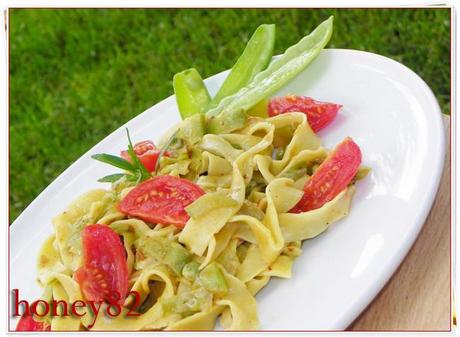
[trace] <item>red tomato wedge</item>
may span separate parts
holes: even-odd
[[[189,217],[184,208],[206,193],[198,185],[188,180],[171,176],[157,176],[140,184],[130,191],[119,204],[118,208],[122,213],[139,218],[147,222],[153,223],[172,224],[180,228],[184,227]]]
[[[155,171],[156,163],[160,154],[160,150],[156,148],[153,142],[149,140],[145,140],[138,143],[134,145],[133,149],[140,161],[145,167],[149,172]],[[132,161],[130,156],[127,150],[121,152],[121,157],[126,160],[130,162]]]
[[[356,174],[361,163],[361,152],[359,146],[350,138],[348,137],[338,145],[329,155],[307,182],[304,187],[304,194],[301,200],[289,211],[292,213],[298,213],[313,210],[319,208],[329,201],[335,198],[340,192],[346,188]]]
[[[94,224],[84,227],[82,234],[83,256],[83,266],[78,269],[74,274],[75,279],[79,284],[85,299],[93,301],[107,301],[111,303],[123,304],[128,290],[128,269],[126,260],[124,247],[120,238],[116,232],[107,225]]]
[[[16,327],[16,331],[51,331],[51,326],[42,322],[37,321],[30,315],[23,315],[20,319]]]
[[[270,100],[268,107],[268,114],[270,117],[289,112],[302,112],[306,114],[310,126],[314,132],[317,132],[325,127],[332,122],[332,121],[336,116],[342,105],[333,103],[323,102],[317,101],[309,97],[290,95],[281,97],[277,97]]]

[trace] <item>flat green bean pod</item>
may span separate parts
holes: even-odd
[[[234,94],[251,82],[258,73],[265,69],[271,60],[275,43],[275,25],[271,24],[261,24],[256,30],[248,42],[243,52],[235,64],[219,90],[211,102],[209,108],[212,108],[218,105],[223,98]]]
[[[198,71],[194,68],[190,68],[174,75],[173,84],[177,103],[182,119],[186,118],[197,113],[204,113],[207,105],[209,104],[210,98],[208,91]]]
[[[314,60],[330,39],[333,29],[333,16],[322,23],[311,33],[302,39],[295,45],[288,48],[283,55],[271,62],[267,69],[256,75],[254,79],[248,86],[241,89],[237,93],[222,100],[218,106],[207,111],[207,115],[211,117],[216,116],[225,111],[243,110],[246,111],[255,105],[263,99],[274,93],[285,85],[303,70]]]

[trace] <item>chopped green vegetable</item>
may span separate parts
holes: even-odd
[[[197,261],[193,261],[191,262],[190,262],[185,265],[182,270],[182,274],[186,279],[190,281],[194,281],[198,275],[199,273],[199,263],[195,262]]]
[[[168,247],[166,253],[164,257],[164,261],[176,274],[180,275],[183,268],[191,259],[191,254],[183,246],[178,243],[172,242]]]
[[[153,262],[163,262],[164,257],[168,251],[168,246],[167,241],[157,237],[150,237],[146,236],[138,239],[135,243],[136,248],[136,252],[138,256],[136,260],[137,263],[142,262],[142,260],[153,259]]]
[[[95,154],[90,157],[101,162],[106,163],[129,172],[135,173],[136,169],[130,162],[120,157],[108,154],[103,153],[99,154]]]
[[[185,265],[190,261],[192,256],[190,252],[179,243],[162,237],[145,237],[138,239],[135,243],[136,249],[142,258],[137,258],[136,262],[139,266],[154,263],[163,263],[169,267],[177,274],[180,275]]]
[[[209,104],[210,98],[208,91],[200,75],[196,69],[192,68],[183,71],[174,75],[173,84],[177,103],[182,119],[184,119],[192,115],[200,113],[204,113],[206,108]]]
[[[209,108],[212,108],[218,105],[223,98],[235,94],[239,90],[251,82],[258,73],[266,68],[272,57],[275,41],[275,25],[261,24],[256,30],[247,44],[242,54],[238,59],[216,95],[211,102]]]
[[[247,116],[243,110],[234,110],[224,114],[224,113],[217,116],[208,118],[207,123],[207,129],[208,133],[219,134],[230,133],[236,130],[243,128],[246,124]]]
[[[202,287],[195,289],[186,290],[179,292],[176,295],[169,297],[159,299],[162,304],[163,311],[168,314],[171,313],[181,314],[185,316],[189,316],[195,312],[201,312],[210,310],[212,303],[212,294]]]
[[[228,290],[228,288],[223,274],[219,268],[216,263],[213,262],[207,266],[200,272],[199,277],[202,284],[205,289],[219,296],[224,295]]]
[[[281,160],[283,158],[285,151],[285,149],[283,148],[275,148],[273,151],[272,158],[276,160]]]
[[[230,113],[236,110],[242,110],[246,111],[265,98],[270,96],[296,76],[312,62],[329,41],[333,30],[333,16],[322,23],[311,33],[302,39],[295,45],[288,48],[283,55],[271,62],[267,69],[257,74],[251,83],[233,95],[225,98],[214,108],[207,111],[207,116],[216,116],[222,113]]]

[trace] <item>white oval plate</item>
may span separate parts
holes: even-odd
[[[421,228],[433,202],[438,186],[443,165],[445,148],[441,112],[435,97],[424,81],[408,68],[390,59],[371,53],[349,50],[326,50],[301,74],[280,92],[311,96],[319,100],[341,103],[344,107],[334,122],[320,133],[325,146],[332,147],[347,136],[351,136],[362,148],[363,164],[372,167],[370,175],[359,183],[349,217],[331,226],[327,232],[303,244],[303,254],[295,262],[292,280],[273,279],[257,296],[261,329],[274,330],[328,330],[345,329],[359,314],[374,297],[390,277],[409,250]],[[180,119],[173,95],[136,117],[104,139],[73,164],[39,195],[11,226],[10,248],[11,252],[10,276],[12,289],[19,288],[21,299],[35,300],[42,292],[34,281],[36,277],[36,259],[41,244],[53,231],[51,219],[63,210],[77,196],[91,189],[106,186],[96,182],[99,177],[114,172],[113,168],[90,159],[90,155],[103,152],[115,154],[126,147],[125,127],[129,128],[134,141],[159,138],[161,134]],[[222,72],[205,81],[211,92],[215,93],[228,72]],[[11,318],[11,330],[16,327]]]

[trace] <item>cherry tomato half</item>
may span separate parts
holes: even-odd
[[[74,278],[79,284],[83,294],[87,300],[98,301],[108,300],[108,302],[122,304],[126,296],[128,289],[128,269],[125,255],[125,251],[121,240],[117,233],[107,225],[95,224],[84,227],[82,234],[83,258],[83,266],[78,269],[74,274]]]
[[[346,188],[356,174],[361,163],[361,152],[359,146],[350,138],[348,137],[338,145],[329,155],[307,182],[304,187],[304,194],[301,200],[289,211],[292,213],[298,213],[316,209],[320,207],[337,196],[340,192]]]
[[[23,315],[20,319],[16,327],[16,331],[51,331],[51,326],[42,322],[36,321],[33,317],[32,315]]]
[[[199,186],[188,180],[171,176],[157,176],[140,184],[130,191],[119,204],[118,208],[122,213],[139,218],[145,221],[152,223],[173,224],[180,228],[184,227],[189,218],[189,216],[185,210],[186,207],[205,193]]]
[[[302,112],[306,114],[310,126],[314,132],[317,132],[330,124],[337,114],[342,105],[333,103],[323,102],[317,101],[309,97],[290,95],[281,97],[277,97],[270,100],[268,107],[268,115],[271,117],[284,113],[291,112]]]
[[[133,149],[140,161],[145,167],[149,172],[155,171],[156,163],[160,154],[160,150],[156,148],[153,142],[149,140],[145,140],[138,143],[134,145]],[[131,162],[131,158],[127,150],[121,152],[121,157],[127,161]]]

